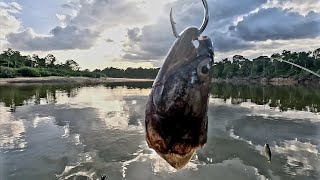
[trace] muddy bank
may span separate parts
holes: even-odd
[[[304,85],[311,85],[320,86],[320,78],[301,79],[287,78],[269,78],[271,79],[263,78],[229,78],[225,79],[219,78],[215,78],[211,81],[218,83],[222,83],[225,82],[235,84],[263,84],[282,85],[295,85],[299,84]]]
[[[16,78],[0,78],[0,84],[20,84],[39,83],[70,83],[89,84],[95,84],[113,82],[151,82],[154,80],[152,79],[139,79],[119,78],[97,78],[79,77],[20,77]]]

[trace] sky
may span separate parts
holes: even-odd
[[[173,8],[173,16],[178,33],[189,26],[200,27],[203,17],[203,8],[201,0],[75,0],[0,0],[0,51],[12,48],[26,55],[37,54],[42,57],[52,53],[61,63],[70,58],[74,60],[84,69],[103,69],[111,66],[120,68],[135,67],[161,67],[164,58],[175,39],[172,33],[169,17],[170,8]],[[269,55],[287,50],[296,51],[311,51],[320,47],[320,0],[208,0],[210,14],[209,23],[202,35],[207,35],[212,39],[215,52],[215,61],[219,61],[223,58],[232,58],[236,53],[251,59],[263,55]]]

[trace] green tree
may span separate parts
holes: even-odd
[[[46,63],[44,58],[40,58],[38,55],[34,54],[32,56],[32,61],[35,62],[35,67],[45,68],[46,67]]]
[[[45,63],[47,67],[52,68],[54,67],[57,60],[56,59],[54,56],[55,55],[49,54],[45,57]]]
[[[78,63],[73,60],[69,59],[68,61],[67,59],[64,65],[64,67],[71,70],[78,71],[80,68]]]

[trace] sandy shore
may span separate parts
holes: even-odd
[[[16,78],[0,78],[0,84],[4,84],[31,83],[78,83],[82,84],[86,83],[91,84],[99,83],[118,82],[152,82],[155,80],[151,79],[139,79],[119,78],[97,78],[79,77],[20,77]]]

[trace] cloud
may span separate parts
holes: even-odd
[[[320,35],[320,14],[312,11],[305,16],[300,15],[300,14],[295,12],[291,12],[278,8],[272,8],[268,9],[261,9],[257,12],[249,15],[246,17],[235,26],[230,29],[233,35],[237,36],[247,41],[262,41],[270,39],[273,40],[284,39],[291,39],[312,38],[316,37]]]
[[[246,49],[252,48],[254,46],[252,43],[244,41],[244,40],[238,37],[230,35],[226,33],[216,32],[215,32],[211,35],[214,46],[216,51],[224,52],[231,51],[237,49],[237,50]]]
[[[70,1],[66,3],[61,5],[61,7],[65,8],[66,9],[79,9],[80,7],[80,2],[78,1]]]
[[[156,66],[160,65],[175,39],[172,33],[169,17],[170,8],[173,7],[173,16],[179,33],[188,26],[201,26],[203,16],[202,1],[188,0],[181,1],[173,0],[158,1],[154,0],[145,1],[141,0],[73,0],[61,5],[61,9],[53,13],[60,23],[50,27],[51,33],[43,35],[37,33],[37,29],[33,30],[23,27],[22,23],[17,19],[22,7],[13,3],[0,2],[0,9],[6,7],[7,11],[11,16],[5,15],[0,17],[0,27],[12,26],[4,34],[1,30],[1,48],[10,46],[18,50],[33,51],[70,50],[59,53],[74,57],[74,59],[85,62],[91,48],[100,53],[96,59],[100,61],[108,59],[118,59],[117,62],[148,63]],[[210,15],[210,21],[203,35],[207,35],[212,39],[217,59],[238,53],[249,57],[259,55],[264,51],[271,53],[280,52],[284,49],[297,49],[302,50],[315,47],[318,43],[314,40],[319,38],[319,27],[320,1],[316,0],[299,1],[295,0],[243,0],[239,1],[231,0],[208,0]],[[12,20],[3,20],[10,17]],[[8,25],[3,25],[5,21]]]
[[[115,41],[109,38],[104,41],[109,42],[113,42]]]
[[[272,8],[271,1],[263,0],[250,0],[238,1],[228,0],[224,1],[212,0],[208,0],[210,15],[210,21],[207,28],[203,34],[207,34],[212,38],[215,50],[219,53],[248,51],[251,49],[250,54],[261,54],[258,50],[262,45],[264,49],[270,49],[275,44],[280,51],[286,48],[281,45],[287,45],[289,42],[270,42],[262,44],[258,41],[271,40],[287,40],[300,39],[306,41],[311,38],[318,37],[320,32],[319,25],[319,13],[308,10],[312,6],[306,6],[306,3],[291,0],[287,1],[277,1],[279,8]],[[167,4],[164,9],[168,10],[167,14],[159,19],[154,24],[145,26],[139,29],[139,34],[137,29],[132,29],[128,30],[128,40],[124,47],[125,53],[123,58],[134,61],[141,61],[159,59],[163,59],[174,40],[171,30],[169,19],[169,9],[173,6],[173,16],[176,23],[177,31],[180,32],[186,27],[191,26],[200,26],[203,16],[203,10],[201,1],[185,0],[187,1],[177,1]],[[299,9],[294,4],[304,6],[303,11],[308,13],[304,16],[299,12],[294,12],[292,8]],[[316,5],[320,3],[312,0],[308,0]],[[291,9],[285,9],[289,7],[289,1]]]
[[[173,10],[173,15],[176,25],[178,33],[188,26],[200,26],[203,18],[203,7],[201,1],[188,0],[184,1],[177,1],[167,4],[164,9],[168,11],[165,15],[160,17],[153,25],[147,25],[140,29],[128,29],[128,42],[126,42],[124,49],[125,53],[123,56],[124,59],[140,61],[160,59],[163,59],[174,40],[169,19],[169,11],[172,6]],[[239,1],[229,0],[225,1],[212,0],[208,1],[210,13],[210,22],[204,34],[208,34],[212,38],[216,50],[223,51],[229,51],[235,49],[242,49],[252,47],[252,45],[247,43],[239,37],[231,36],[227,33],[227,29],[233,22],[236,18],[239,15],[247,13],[262,5],[267,0],[249,0]]]
[[[9,44],[6,38],[7,35],[12,32],[17,32],[21,26],[21,22],[14,16],[17,14],[19,14],[22,9],[22,6],[17,3],[14,2],[10,3],[0,2],[0,28],[1,26],[0,35],[0,50],[4,50],[9,47]]]
[[[57,19],[61,22],[61,25],[65,27],[66,25],[67,27],[67,25],[73,17],[71,14],[56,14]]]
[[[262,5],[268,1],[266,0],[241,0],[243,1],[226,0],[222,1],[218,0],[208,0],[208,4],[210,13],[210,19],[208,27],[204,33],[209,32],[209,33],[215,30],[226,30],[228,24],[232,24],[239,16],[244,15],[258,8]],[[180,33],[183,29],[188,26],[195,26],[199,27],[201,25],[203,17],[203,6],[201,1],[187,0],[183,1],[176,1],[172,3],[168,3],[165,7],[167,11],[166,15],[169,16],[169,12],[170,8],[173,8],[173,13],[174,19],[176,23],[177,29]],[[167,21],[169,23],[168,18]]]
[[[306,15],[307,14],[311,11],[320,12],[320,1],[318,0],[305,0],[301,1],[297,0],[269,0],[264,6],[264,8],[271,8],[275,7],[279,8],[286,9],[293,12],[297,12],[302,15]]]
[[[147,18],[146,14],[142,13],[139,8],[138,3],[126,0],[125,1],[111,0],[105,1],[107,0],[97,0],[93,1],[81,1],[81,8],[75,18],[71,20],[71,23],[75,25],[87,26],[92,25],[98,28],[102,28],[102,29],[123,24],[125,25],[136,24],[143,21]]]
[[[141,28],[137,28],[129,29],[127,33],[128,41],[124,44],[123,51],[126,53],[121,57],[128,60],[144,61],[157,60],[162,58],[167,52],[174,40],[175,39],[172,33],[171,29],[170,24],[166,23],[166,19],[159,19],[159,21],[155,24],[145,26]]]
[[[253,10],[257,8],[263,4],[267,2],[267,0],[240,0],[242,1],[226,0],[223,1],[219,0],[213,0],[208,2],[210,3],[212,9],[210,12],[213,19],[224,19],[228,17],[233,17],[244,14],[248,13]]]
[[[93,45],[97,38],[99,34],[98,32],[94,32],[86,28],[80,29],[76,26],[67,26],[64,28],[58,26],[51,30],[51,36],[40,36],[34,33],[32,29],[28,29],[22,32],[16,33],[11,33],[7,35],[8,42],[11,42],[12,47],[16,49],[30,51],[39,51],[37,50],[45,51],[53,50],[76,49],[88,49]]]
[[[22,6],[19,4],[15,2],[8,3],[11,5],[11,6],[20,11],[22,10]]]
[[[15,2],[7,2],[9,3],[4,2],[0,2],[0,7],[1,13],[7,12],[8,13],[17,14],[15,13],[20,13],[21,9],[22,11],[22,6],[19,4]]]
[[[35,33],[30,28],[21,32],[17,32],[8,34],[7,38],[12,47],[19,50],[34,51],[40,50],[43,51],[57,50],[74,49],[87,49],[93,46],[100,34],[106,30],[106,29],[121,25],[125,25],[136,24],[145,20],[145,14],[144,14],[138,10],[139,8],[136,3],[129,1],[125,1],[111,0],[107,1],[103,0],[97,0],[93,1],[78,1],[79,4],[75,3],[64,4],[63,7],[67,6],[73,10],[77,10],[77,13],[72,15],[68,14],[58,14],[56,15],[62,23],[63,27],[57,26],[51,30],[51,36],[43,36]]]
[[[140,29],[138,28],[132,28],[134,29],[129,29],[127,33],[128,37],[131,41],[137,41],[135,42],[140,41],[141,37],[139,34],[140,33]]]

